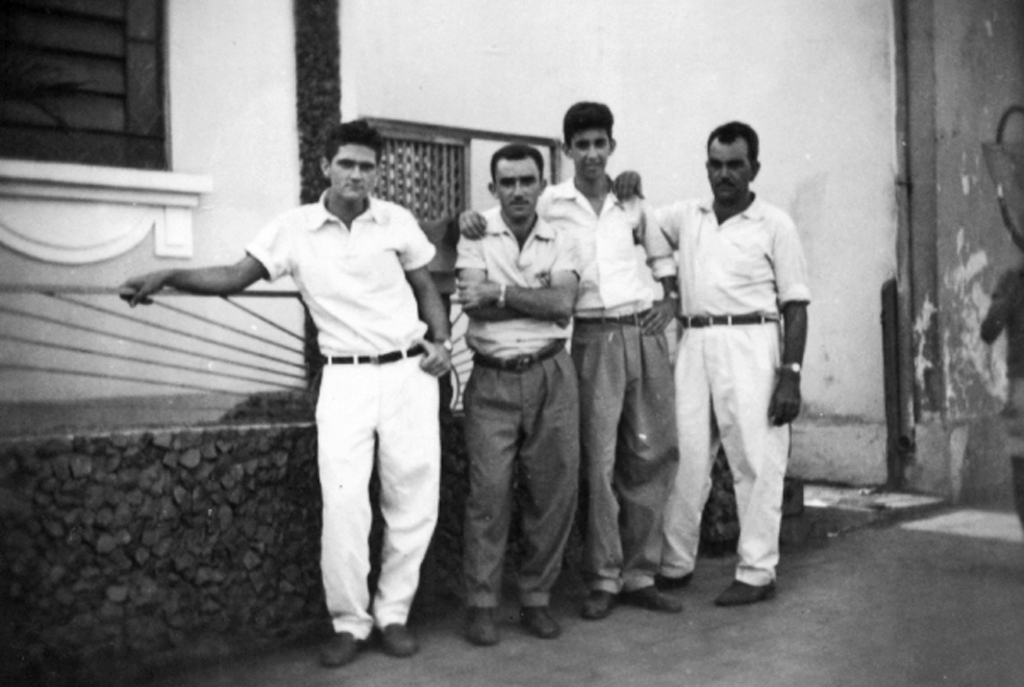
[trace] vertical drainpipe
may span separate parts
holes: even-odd
[[[899,432],[889,464],[889,483],[893,488],[903,486],[907,468],[915,462],[916,426],[942,419],[945,407],[939,292],[937,157],[937,96],[935,48],[935,8],[932,0],[894,0],[895,63],[896,71],[898,166],[896,185],[898,218],[897,241],[897,385],[894,413]]]
[[[300,164],[300,199],[302,203],[316,202],[326,185],[319,164],[321,154],[319,148],[321,133],[326,126],[340,121],[341,95],[340,70],[339,0],[293,0],[294,30],[295,34],[297,117]],[[317,389],[321,369],[319,349],[316,342],[316,330],[307,310],[305,314],[305,339],[304,354],[308,383],[311,389]]]
[[[910,40],[908,34],[909,4],[913,0],[893,0],[894,57],[896,98],[896,162],[895,197],[897,228],[896,241],[896,275],[883,290],[883,322],[887,433],[887,489],[898,490],[904,486],[906,466],[914,460],[915,440],[915,424],[919,409],[915,392],[913,266],[911,233],[910,126],[909,62]]]

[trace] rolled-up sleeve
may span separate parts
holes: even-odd
[[[396,217],[392,220],[400,233],[403,245],[399,251],[399,258],[404,271],[411,271],[427,265],[434,257],[437,251],[411,214],[406,217]]]
[[[459,239],[457,247],[457,258],[455,266],[457,270],[466,269],[471,269],[486,270],[487,268],[483,250],[483,239],[471,239],[463,236]]]
[[[280,222],[275,221],[265,226],[246,247],[246,252],[262,264],[268,275],[268,281],[273,281],[283,276],[291,273],[291,250],[287,235]]]
[[[808,303],[811,299],[811,293],[808,284],[809,280],[806,261],[797,230],[791,221],[779,221],[776,226],[773,249],[773,258],[779,303],[803,301]]]
[[[644,206],[644,226],[643,243],[647,257],[647,262],[655,279],[677,276],[678,268],[675,252],[678,247],[678,241],[679,229],[674,206],[653,210]]]

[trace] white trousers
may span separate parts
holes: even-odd
[[[440,434],[438,414],[438,380],[420,369],[418,357],[381,365],[327,365],[324,369],[316,415],[318,431],[318,459],[323,502],[323,521],[321,566],[327,606],[336,632],[350,632],[358,639],[366,639],[373,627],[406,622],[419,580],[420,568],[437,521],[440,474]],[[381,485],[381,507],[385,523],[381,571],[371,610],[367,578],[370,571],[369,542],[372,517],[368,488],[374,462],[374,437],[378,440],[378,467]]]
[[[779,556],[778,548],[784,480],[789,451],[790,427],[770,425],[767,411],[775,385],[780,353],[779,329],[775,323],[762,325],[717,326],[685,329],[679,344],[675,369],[677,423],[681,464],[666,506],[661,574],[674,578],[694,570],[700,537],[701,515],[711,489],[711,469],[720,445],[724,448],[734,480],[740,531],[736,580],[759,587],[773,581]]]

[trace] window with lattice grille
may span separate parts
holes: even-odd
[[[0,157],[150,169],[166,169],[163,69],[163,0],[3,0],[0,4]]]
[[[466,145],[462,143],[414,140],[389,136],[385,138],[385,144],[380,161],[375,195],[403,205],[422,221],[438,220],[455,216],[464,208],[466,180]]]

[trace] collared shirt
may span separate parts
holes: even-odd
[[[655,218],[667,243],[653,262],[655,277],[668,276],[675,267],[663,258],[677,248],[681,314],[685,316],[759,314],[778,315],[781,305],[790,301],[810,301],[806,263],[800,240],[792,220],[783,211],[756,198],[746,210],[719,225],[711,201],[683,201],[656,211]]]
[[[568,236],[539,218],[532,229],[521,250],[517,238],[501,217],[500,207],[482,213],[488,224],[485,235],[478,240],[459,240],[456,269],[486,270],[487,281],[525,288],[544,288],[551,286],[551,275],[560,272],[577,272],[577,262],[573,243]],[[467,330],[467,342],[473,350],[492,357],[507,358],[534,353],[555,340],[569,338],[568,322],[563,326],[551,321],[524,316],[516,319],[492,322],[470,318]]]
[[[326,209],[326,192],[319,202],[301,206],[283,214],[262,229],[245,250],[265,267],[271,281],[288,274],[296,283],[318,329],[318,343],[324,355],[375,355],[408,348],[425,335],[427,327],[419,318],[415,295],[404,273],[425,266],[433,257],[435,250],[409,211],[393,203],[370,197],[368,210],[353,220],[350,228]]]
[[[606,315],[613,316],[635,313],[649,308],[653,301],[653,291],[641,272],[636,246],[640,242],[647,247],[643,204],[638,198],[622,203],[610,192],[606,197],[600,215],[596,214],[587,198],[576,188],[572,178],[545,190],[538,203],[538,214],[555,227],[569,234],[575,242],[580,268],[580,282],[575,309],[576,315],[581,317]]]

